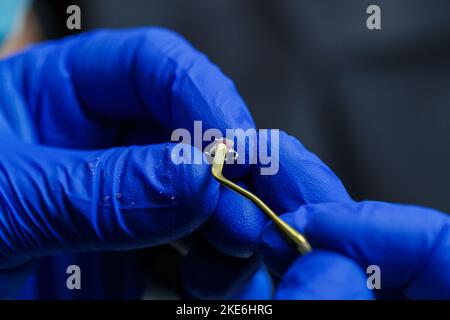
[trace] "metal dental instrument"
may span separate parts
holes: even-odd
[[[296,245],[298,251],[302,254],[304,254],[311,251],[311,246],[305,237],[285,222],[276,214],[258,197],[247,190],[227,179],[222,173],[224,163],[227,155],[230,151],[230,148],[224,140],[219,140],[211,151],[211,156],[213,156],[212,170],[212,174],[217,181],[254,202],[275,224],[284,235],[292,242]],[[232,148],[230,152],[234,152]]]

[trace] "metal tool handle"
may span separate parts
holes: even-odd
[[[212,174],[216,180],[217,180],[222,184],[249,199],[257,205],[273,222],[288,239],[296,245],[298,251],[302,254],[304,254],[311,251],[311,246],[304,236],[285,222],[276,214],[258,197],[247,190],[234,183],[223,176],[222,172],[227,153],[228,152],[226,144],[219,141],[215,147],[212,169]]]

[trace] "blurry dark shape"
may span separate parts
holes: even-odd
[[[77,5],[81,8],[85,8],[87,3],[85,0],[39,0],[33,2],[33,9],[40,18],[41,26],[44,34],[47,39],[55,39],[60,38],[83,31],[84,30],[69,30],[66,26],[66,22],[68,15],[66,12],[68,7],[71,5]]]

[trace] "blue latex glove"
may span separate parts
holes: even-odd
[[[391,295],[413,299],[450,299],[450,277],[448,273],[450,262],[450,219],[448,215],[427,208],[367,201],[359,203],[329,203],[302,206],[298,210],[284,215],[283,219],[305,234],[316,251],[299,258],[295,255],[276,231],[273,226],[269,226],[262,235],[263,250],[266,260],[277,259],[281,254],[290,258],[290,262],[295,261],[284,276],[276,297],[283,299],[294,299],[298,298],[315,299],[339,298],[358,299],[372,298],[374,292],[367,290],[365,270],[371,265],[379,266],[381,273],[381,297],[385,290]]]
[[[192,129],[194,120],[203,120],[203,128],[249,128],[254,126],[252,118],[232,83],[204,56],[191,47],[184,39],[166,29],[147,29],[125,31],[100,31],[40,45],[0,62],[0,267],[0,297],[8,296],[22,281],[24,272],[33,258],[66,251],[120,250],[162,244],[189,234],[206,220],[216,206],[219,190],[218,183],[212,180],[209,165],[174,165],[169,158],[173,143],[165,143],[174,128]],[[126,147],[138,143],[147,145]],[[244,168],[237,175],[246,173]]]

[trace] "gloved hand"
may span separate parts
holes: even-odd
[[[120,250],[161,244],[188,235],[209,217],[216,205],[219,192],[218,184],[212,178],[209,165],[174,165],[170,156],[174,143],[167,143],[174,128],[186,128],[192,132],[194,120],[203,120],[203,129],[254,128],[253,120],[231,81],[203,56],[179,36],[167,30],[148,29],[94,32],[36,46],[0,62],[0,271],[0,297],[8,296],[18,286],[32,258],[64,251]],[[246,166],[236,176],[245,174]]]
[[[450,263],[450,220],[449,216],[434,210],[421,207],[367,201],[358,203],[327,203],[303,206],[296,210],[284,215],[283,219],[305,234],[314,248],[312,252],[302,257],[296,256],[271,225],[262,234],[262,249],[266,260],[276,260],[281,256],[290,257],[286,263],[292,263],[279,286],[276,298],[283,299],[368,299],[386,294],[396,298],[425,299],[450,299],[450,278],[448,274]],[[372,271],[366,274],[367,266],[375,265],[380,268],[381,292],[375,292],[368,289],[367,280]]]
[[[255,252],[262,254],[266,263],[275,274],[283,277],[276,297],[286,299],[304,298],[309,299],[343,298],[364,299],[374,298],[374,292],[368,289],[366,268],[373,263],[381,268],[382,290],[376,295],[383,297],[398,297],[403,295],[409,298],[450,298],[450,278],[445,274],[450,261],[448,250],[450,245],[448,216],[430,209],[373,202],[356,203],[351,200],[339,179],[314,155],[308,151],[294,138],[280,133],[280,171],[275,176],[260,176],[257,165],[252,172],[252,178],[247,185],[252,189],[278,213],[289,212],[281,217],[305,234],[315,248],[313,252],[301,258],[293,247],[285,240],[273,224],[268,223],[262,212],[249,201],[226,189],[222,191],[216,210],[203,229],[212,244],[226,253],[242,257],[250,256]]]

